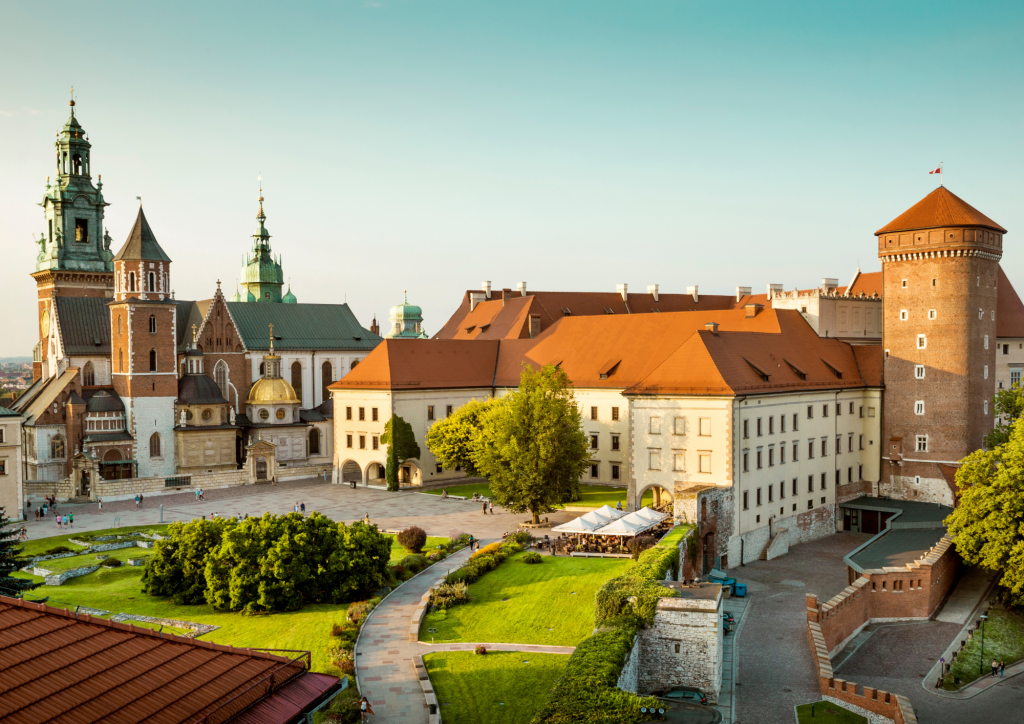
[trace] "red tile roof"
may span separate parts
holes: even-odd
[[[498,340],[459,340],[385,339],[354,369],[337,382],[330,385],[329,389],[440,389],[492,387],[499,348]]]
[[[1024,305],[1000,265],[998,272],[997,289],[997,338],[1024,338]]]
[[[880,345],[854,345],[852,348],[861,376],[868,386],[881,386],[883,382],[883,366],[884,350]]]
[[[883,297],[882,275],[882,271],[868,273],[858,273],[848,292],[844,287],[843,292],[851,296],[859,296],[863,292],[866,296],[870,297],[877,293],[879,297]]]
[[[209,723],[221,722],[250,708],[274,687],[305,676],[306,661],[180,637],[73,613],[0,595],[0,722],[15,724],[39,724],[43,722],[125,724],[185,724],[209,715]]]
[[[888,224],[874,233],[878,235],[899,231],[955,226],[980,226],[1006,233],[1005,229],[984,214],[971,206],[944,187],[940,186],[917,203]]]

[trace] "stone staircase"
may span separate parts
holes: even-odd
[[[777,528],[774,535],[771,536],[759,555],[759,560],[766,561],[788,553],[788,544],[784,533],[788,532],[786,528]]]

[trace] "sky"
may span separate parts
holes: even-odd
[[[427,333],[438,331],[469,290],[488,280],[498,289],[526,281],[529,290],[643,291],[654,282],[665,292],[733,293],[736,286],[815,286],[825,276],[847,283],[857,269],[879,270],[874,232],[936,187],[937,177],[926,172],[944,162],[946,187],[1010,230],[1002,263],[1011,280],[1024,287],[1022,180],[1024,4],[973,2],[671,2],[382,0],[308,3],[89,3],[88,8],[0,0],[0,237],[5,272],[0,279],[0,357],[30,354],[39,334],[33,272],[47,175],[55,176],[52,142],[68,116],[69,90],[75,86],[76,115],[92,141],[92,171],[103,175],[107,225],[115,251],[125,242],[142,196],[150,226],[171,260],[172,285],[179,299],[209,299],[219,279],[231,295],[254,230],[260,173],[272,246],[299,302],[348,303],[365,327],[404,297],[423,308]]]

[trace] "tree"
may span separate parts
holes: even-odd
[[[1014,424],[1024,411],[1024,392],[1021,388],[1020,383],[1015,383],[1008,389],[1002,389],[997,391],[993,399],[993,412],[996,423],[993,429],[985,438],[986,447],[992,449],[1007,442]]]
[[[385,431],[380,440],[384,444],[388,445],[386,472],[386,478],[388,490],[395,491],[399,490],[399,481],[398,472],[401,465],[407,460],[420,457],[420,449],[411,425],[398,415],[393,414],[385,426]]]
[[[235,519],[218,518],[209,520],[197,519],[184,523],[179,521],[171,524],[166,537],[154,544],[154,553],[147,561],[142,580],[144,593],[156,596],[170,596],[177,605],[193,605],[203,603],[207,586],[205,572],[208,555],[220,545],[226,529],[235,525]]]
[[[472,400],[460,407],[447,417],[431,426],[427,434],[427,446],[442,467],[451,470],[462,468],[468,476],[475,477],[482,475],[473,461],[474,451],[479,445],[482,416],[495,406],[501,404],[501,400],[495,399]]]
[[[1019,417],[1012,427],[1008,439],[1004,444],[988,450],[978,450],[962,460],[955,477],[961,501],[945,522],[959,554],[969,564],[1002,573],[1000,583],[1018,605],[1024,603],[1024,417]]]
[[[18,538],[21,530],[10,526],[12,522],[6,516],[4,507],[0,507],[0,595],[15,597],[22,591],[33,588],[34,584],[28,580],[10,576],[21,567],[18,562],[17,557],[24,549],[18,546]]]
[[[480,442],[473,455],[474,465],[489,480],[491,493],[500,505],[516,513],[530,511],[535,523],[540,522],[540,514],[554,510],[556,505],[578,499],[580,478],[590,458],[587,440],[581,426],[581,416],[573,395],[571,382],[563,371],[550,364],[537,372],[524,363],[519,388],[488,409],[481,417]]]

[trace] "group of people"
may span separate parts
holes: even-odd
[[[137,509],[141,508],[144,501],[144,496],[138,493],[135,497],[135,504]]]
[[[196,488],[194,492],[196,502],[205,500],[204,494],[204,490],[201,488]]]
[[[304,502],[297,501],[293,507],[292,513],[300,513],[304,515],[306,510],[306,507]]]
[[[494,514],[493,509],[493,501],[484,500],[482,503],[482,513],[486,515],[489,511],[492,515]]]
[[[58,529],[68,529],[73,528],[73,513],[62,515],[56,513],[55,517]]]

